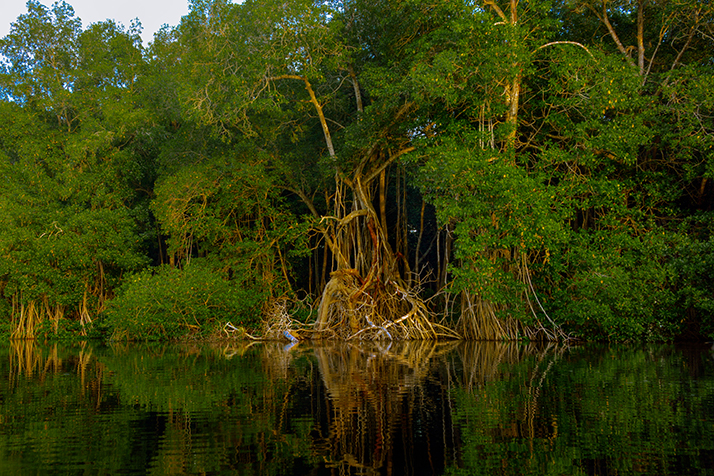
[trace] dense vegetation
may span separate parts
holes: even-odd
[[[414,0],[256,1],[195,0],[178,26],[161,30],[147,49],[141,45],[138,24],[127,28],[109,21],[83,27],[69,4],[59,1],[50,10],[33,0],[0,44],[0,312],[3,330],[16,337],[85,334],[144,339],[223,334],[226,325],[256,329],[261,315],[287,317],[291,302],[313,310],[311,336],[421,338],[455,335],[480,339],[585,337],[616,340],[713,337],[714,331],[714,11],[708,1],[686,0],[418,1]]]

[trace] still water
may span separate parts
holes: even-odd
[[[0,346],[0,474],[5,475],[309,475],[543,475],[714,474],[714,354],[709,346],[567,346],[505,343],[423,342],[351,345],[298,345],[290,347],[277,343],[194,345],[102,345],[91,343],[70,347],[21,341]]]

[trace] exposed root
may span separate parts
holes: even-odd
[[[238,327],[234,326],[231,322],[226,322],[222,329],[227,338],[232,339],[241,339],[260,340],[250,334],[242,327]]]
[[[415,287],[406,284],[400,273],[409,273],[409,265],[400,253],[394,253],[387,236],[384,185],[379,200],[381,213],[375,211],[373,179],[383,176],[384,169],[401,155],[414,149],[408,147],[395,154],[390,153],[386,162],[374,146],[362,159],[351,178],[337,174],[337,192],[334,197],[335,209],[334,216],[320,217],[320,228],[333,259],[334,270],[323,290],[316,321],[309,335],[312,339],[334,338],[344,340],[417,340],[460,337],[455,331],[430,321],[429,312]],[[349,213],[343,186],[348,186],[354,193]],[[380,164],[368,172],[364,170],[376,163]]]
[[[460,317],[456,326],[467,339],[494,341],[499,340],[513,340],[525,337],[527,331],[520,321],[508,316],[502,318],[497,315],[498,309],[493,303],[474,295],[465,290],[461,294],[461,310]]]
[[[64,317],[65,307],[59,304],[51,305],[47,296],[43,294],[40,302],[32,301],[24,303],[19,295],[15,294],[13,298],[11,321],[13,330],[11,336],[12,339],[34,339],[37,332],[45,321],[49,321],[55,333],[59,330],[59,321]]]
[[[285,340],[294,344],[301,340],[309,338],[312,330],[291,317],[288,307],[290,301],[286,298],[280,298],[274,300],[268,304],[265,314],[263,338],[267,340]]]
[[[555,341],[565,341],[571,338],[548,315],[538,298],[531,280],[526,253],[522,253],[508,271],[515,275],[522,286],[521,294],[522,302],[528,306],[533,318],[532,323],[526,324],[520,319],[508,314],[499,316],[508,308],[485,299],[478,293],[473,293],[467,290],[461,292],[461,313],[456,327],[465,338],[479,340],[514,340],[521,339]],[[545,315],[548,325],[544,324],[538,314]],[[534,306],[534,302],[538,305],[538,309]]]
[[[345,340],[411,340],[418,339],[459,338],[458,334],[442,325],[433,323],[429,318],[430,314],[424,303],[414,291],[410,291],[394,280],[382,281],[369,276],[363,281],[355,269],[345,269],[332,272],[330,280],[324,289],[316,323],[314,327],[313,338],[335,337]]]
[[[527,290],[526,295],[528,302],[528,304],[537,323],[536,333],[544,336],[546,340],[554,341],[556,340],[567,341],[574,338],[568,334],[559,326],[553,321],[545,310],[538,297],[532,282],[529,269],[528,271],[527,261],[524,258],[523,262],[524,276],[524,282],[527,281],[529,293]],[[550,327],[546,327],[541,321],[538,316],[538,313],[529,296],[532,295],[534,301],[535,301],[550,325]]]

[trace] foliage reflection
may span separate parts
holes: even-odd
[[[418,342],[287,346],[277,343],[240,343],[205,345],[177,345],[45,346],[32,341],[13,341],[2,351],[0,399],[0,473],[5,474],[307,474],[629,474],[698,473],[714,470],[714,379],[709,348],[679,349],[672,347],[583,347],[506,343]]]

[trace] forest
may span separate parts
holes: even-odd
[[[50,8],[31,0],[0,43],[0,334],[13,338],[99,338],[137,340],[253,337],[311,339],[643,340],[712,339],[714,335],[714,6],[707,0],[244,0],[191,0],[189,12],[176,27],[165,26],[148,46],[142,45],[138,21],[127,27],[110,20],[83,26],[69,3],[57,2]]]

